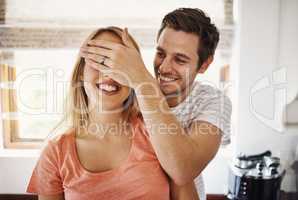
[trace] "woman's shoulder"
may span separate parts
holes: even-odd
[[[66,130],[65,130],[61,133],[59,133],[55,135],[48,139],[48,142],[54,144],[58,145],[61,144],[62,144],[68,141],[73,137],[75,136],[75,130],[74,128],[70,128]]]
[[[68,128],[67,128],[63,130],[62,130],[56,134],[51,137],[51,141],[56,142],[60,141],[67,138],[75,133],[75,128],[71,127],[70,127]]]
[[[45,141],[43,149],[44,150],[56,151],[61,152],[65,149],[72,145],[73,139],[75,136],[75,130],[74,128],[70,128],[54,136],[52,136]]]

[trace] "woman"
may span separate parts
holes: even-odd
[[[26,192],[39,194],[39,199],[48,200],[69,199],[73,200],[94,199],[108,200],[119,199],[151,199],[166,200],[170,199],[169,185],[168,178],[161,167],[149,141],[148,134],[144,128],[143,122],[137,109],[134,93],[129,87],[124,86],[109,78],[102,73],[89,66],[89,60],[80,56],[72,74],[69,103],[70,107],[65,120],[70,119],[72,128],[60,136],[50,140],[44,149],[34,170]],[[114,26],[98,30],[89,37],[85,43],[92,39],[99,39],[122,43],[121,36],[122,30]],[[134,41],[134,46],[138,49],[137,45]]]

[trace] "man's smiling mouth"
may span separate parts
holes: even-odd
[[[166,76],[159,74],[158,77],[159,81],[166,82],[173,82],[179,79],[177,78]]]

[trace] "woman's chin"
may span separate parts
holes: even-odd
[[[106,103],[101,103],[96,105],[95,107],[94,105],[94,109],[96,109],[98,113],[102,113],[105,112],[106,114],[115,112],[119,112],[122,111],[123,107],[123,105],[121,104],[116,104],[112,102],[104,102]]]
[[[121,109],[123,106],[123,104],[128,97],[129,96],[123,93],[125,92],[119,92],[121,91],[116,92],[98,91],[97,92],[95,96],[97,98],[92,102],[96,102],[95,105],[99,105],[99,107],[103,110],[110,110]]]

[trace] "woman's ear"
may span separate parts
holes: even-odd
[[[209,56],[200,67],[198,71],[198,73],[203,73],[207,70],[209,66],[213,61],[213,55],[211,56]]]

